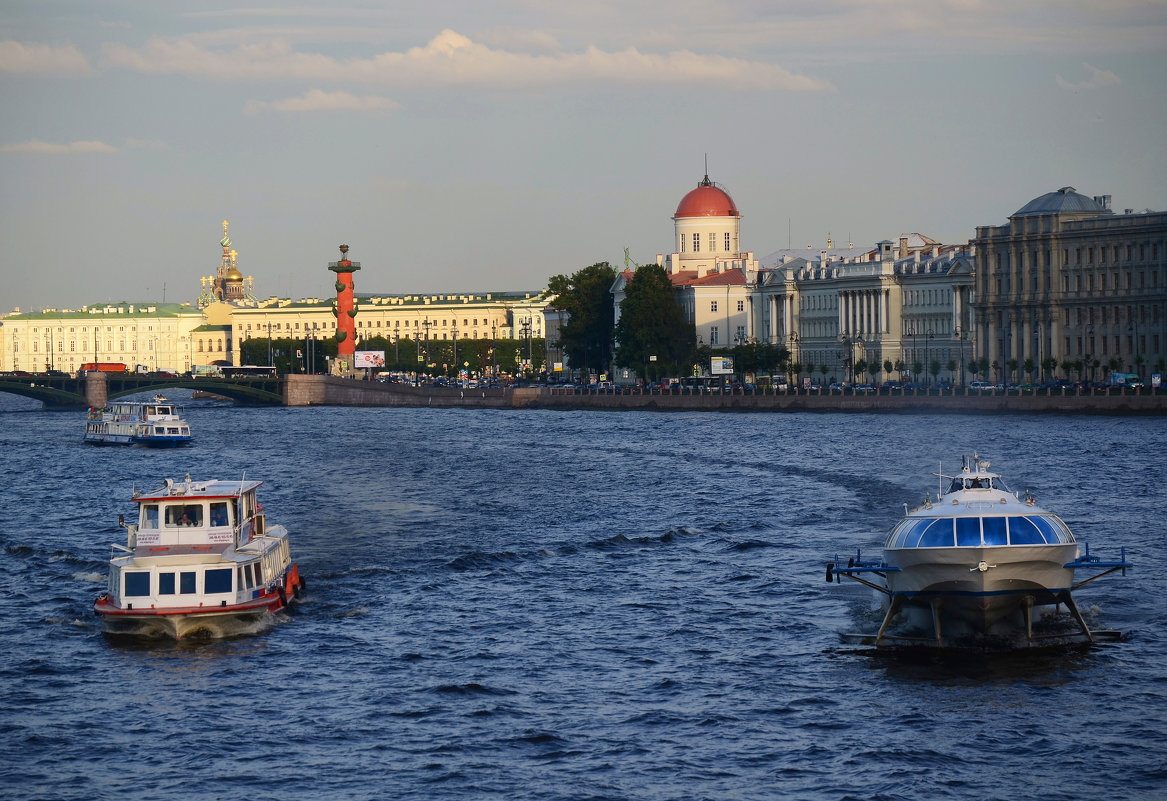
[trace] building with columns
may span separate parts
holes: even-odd
[[[0,371],[38,373],[50,371],[76,372],[89,362],[122,363],[130,370],[188,372],[199,366],[240,364],[240,343],[253,338],[325,339],[337,331],[332,298],[292,299],[273,297],[258,301],[252,292],[253,279],[240,273],[225,220],[217,274],[201,278],[201,291],[195,302],[166,304],[119,302],[69,309],[48,309],[30,312],[17,309],[0,316]],[[545,291],[466,294],[363,295],[356,298],[360,311],[355,318],[356,345],[379,336],[391,342],[458,339],[544,339],[547,335],[546,307],[549,299]]]
[[[1120,216],[1110,208],[1110,196],[1087,197],[1068,186],[1040,196],[1018,209],[1004,226],[980,226],[975,231],[976,262],[975,338],[977,355],[995,365],[1001,380],[1017,380],[1025,362],[1039,366],[1046,360],[1055,360],[1065,375],[1070,364],[1082,377],[1100,379],[1109,370],[1140,373],[1163,372],[1167,349],[1167,213],[1127,209]]]
[[[696,187],[682,197],[673,215],[675,252],[668,254],[657,254],[657,264],[664,268],[677,291],[678,300],[695,326],[699,343],[717,347],[727,347],[753,341],[752,289],[758,281],[759,265],[752,251],[741,251],[740,230],[741,214],[729,193],[722,187],[712,182],[706,174]]]
[[[919,234],[904,234],[897,242],[881,241],[874,249],[834,248],[828,238],[826,250],[780,250],[760,262],[751,251],[741,250],[740,212],[729,193],[706,177],[682,198],[673,216],[675,252],[656,258],[669,274],[687,318],[694,323],[699,344],[723,348],[753,342],[787,347],[793,361],[842,381],[853,378],[853,366],[861,358],[885,374],[884,362],[891,362],[895,376],[883,374],[882,379],[928,372],[928,365],[940,364],[938,373],[957,373],[972,360],[970,341],[972,277],[972,248],[947,246]],[[618,316],[628,274],[626,270],[612,286]]]
[[[957,377],[972,359],[968,341],[972,259],[968,247],[949,247],[916,233],[900,236],[897,243],[882,241],[869,251],[823,249],[812,257],[789,251],[775,254],[774,266],[763,269],[757,292],[759,342],[787,346],[792,360],[817,372],[840,381],[854,380],[854,364],[863,359],[882,380],[912,377],[922,381],[929,374]],[[885,363],[892,364],[890,375]]]

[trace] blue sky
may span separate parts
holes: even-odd
[[[362,263],[357,292],[409,293],[539,289],[548,277],[606,260],[648,262],[671,247],[675,205],[705,172],[730,191],[743,215],[742,245],[761,256],[789,245],[868,244],[914,230],[947,243],[966,242],[980,225],[998,225],[1033,197],[1069,184],[1086,195],[1111,194],[1115,208],[1163,209],[1167,168],[1167,1],[886,0],[643,0],[637,3],[468,0],[314,5],[177,3],[8,0],[0,8],[0,232],[4,275],[0,311],[121,300],[193,300],[218,263],[222,220],[228,220],[242,273],[254,276],[258,296],[329,296],[339,243]]]

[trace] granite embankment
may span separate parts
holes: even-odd
[[[930,395],[912,392],[889,394],[792,393],[680,394],[604,394],[538,387],[507,389],[465,389],[380,383],[323,376],[287,375],[283,400],[286,406],[426,406],[437,407],[692,411],[835,411],[927,413],[1028,413],[1167,414],[1167,392],[1137,394],[1067,393],[1061,394],[962,392]]]

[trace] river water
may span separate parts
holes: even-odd
[[[1167,608],[1164,603],[1167,418],[818,414],[629,413],[361,408],[248,409],[201,402],[186,407],[197,442],[181,451],[83,447],[83,413],[44,412],[31,401],[0,396],[4,488],[0,514],[0,653],[0,784],[7,799],[234,799],[238,798],[403,799],[1148,799],[1167,797]],[[975,448],[1017,489],[1029,488],[1099,554],[1115,557],[1123,544],[1136,570],[1086,587],[1076,596],[1093,625],[1128,632],[1125,641],[1088,648],[1009,654],[889,655],[839,643],[839,631],[873,630],[880,620],[869,589],[824,583],[825,562],[860,545],[872,555],[903,508],[935,490],[940,459],[952,470]],[[258,478],[269,520],[289,526],[294,556],[309,586],[301,605],[265,632],[222,641],[142,642],[106,638],[91,610],[132,492],[189,473],[195,478]]]

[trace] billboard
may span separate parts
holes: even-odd
[[[711,366],[710,371],[712,375],[726,375],[734,373],[734,361],[732,356],[715,356],[711,358]]]
[[[355,368],[379,368],[385,366],[385,355],[384,351],[355,351],[353,355]]]

